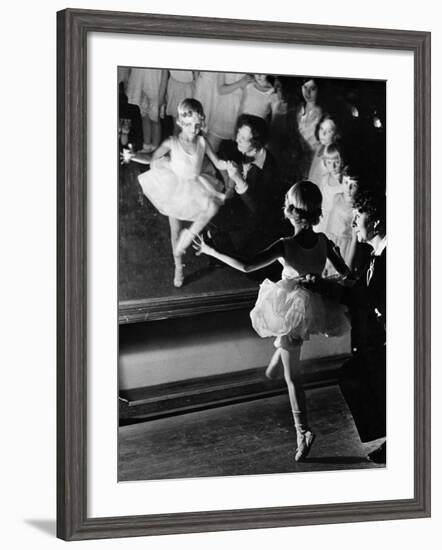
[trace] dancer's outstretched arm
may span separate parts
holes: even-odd
[[[279,258],[284,257],[284,247],[282,239],[275,242],[265,249],[259,252],[252,258],[248,261],[245,262],[219,252],[205,243],[202,237],[198,236],[193,241],[197,254],[205,254],[211,256],[240,271],[247,273],[261,269],[271,264]]]

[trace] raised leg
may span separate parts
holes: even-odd
[[[181,233],[175,248],[175,254],[181,255],[185,254],[186,250],[191,244],[193,240],[206,226],[216,213],[219,207],[215,203],[211,203],[205,213],[192,223],[192,224],[188,229],[184,229]]]
[[[273,379],[277,378],[277,370],[280,365],[281,356],[281,352],[280,348],[277,348],[274,353],[267,367],[265,372],[265,376],[269,379]]]

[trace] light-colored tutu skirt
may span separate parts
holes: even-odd
[[[214,207],[219,208],[225,200],[225,195],[220,191],[221,183],[215,178],[206,174],[188,177],[179,177],[170,167],[170,162],[166,157],[153,162],[150,170],[139,175],[138,179],[144,193],[157,210],[164,215],[187,221],[195,221]]]
[[[345,306],[306,289],[300,285],[297,279],[283,279],[275,283],[266,278],[260,286],[256,304],[250,314],[253,328],[262,337],[274,336],[279,337],[286,336],[294,340],[307,340],[311,334],[322,334],[330,337],[343,335],[350,329],[350,325]]]

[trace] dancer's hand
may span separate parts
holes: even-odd
[[[238,177],[241,177],[239,171],[238,165],[234,162],[230,161],[226,161],[226,169],[230,178],[234,180]]]
[[[343,286],[340,282],[330,278],[324,278],[317,274],[306,274],[299,282],[306,289],[337,301],[340,301],[342,296]]]
[[[136,154],[134,152],[131,144],[129,144],[128,148],[123,148],[123,152],[121,153],[120,154],[120,163],[121,165],[128,164],[134,158]]]
[[[247,74],[239,81],[240,83],[241,88],[245,88],[248,84],[254,82],[255,79],[254,78],[251,74]]]
[[[307,274],[300,278],[299,283],[306,288],[313,291],[318,291],[321,286],[321,282],[322,280],[320,276],[315,274]]]
[[[215,250],[206,243],[205,242],[202,236],[198,235],[196,235],[192,242],[192,246],[196,252],[194,253],[197,255],[204,254],[211,255],[211,253]]]

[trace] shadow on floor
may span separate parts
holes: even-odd
[[[26,524],[31,526],[44,533],[54,537],[56,536],[56,519],[26,519],[25,522]]]

